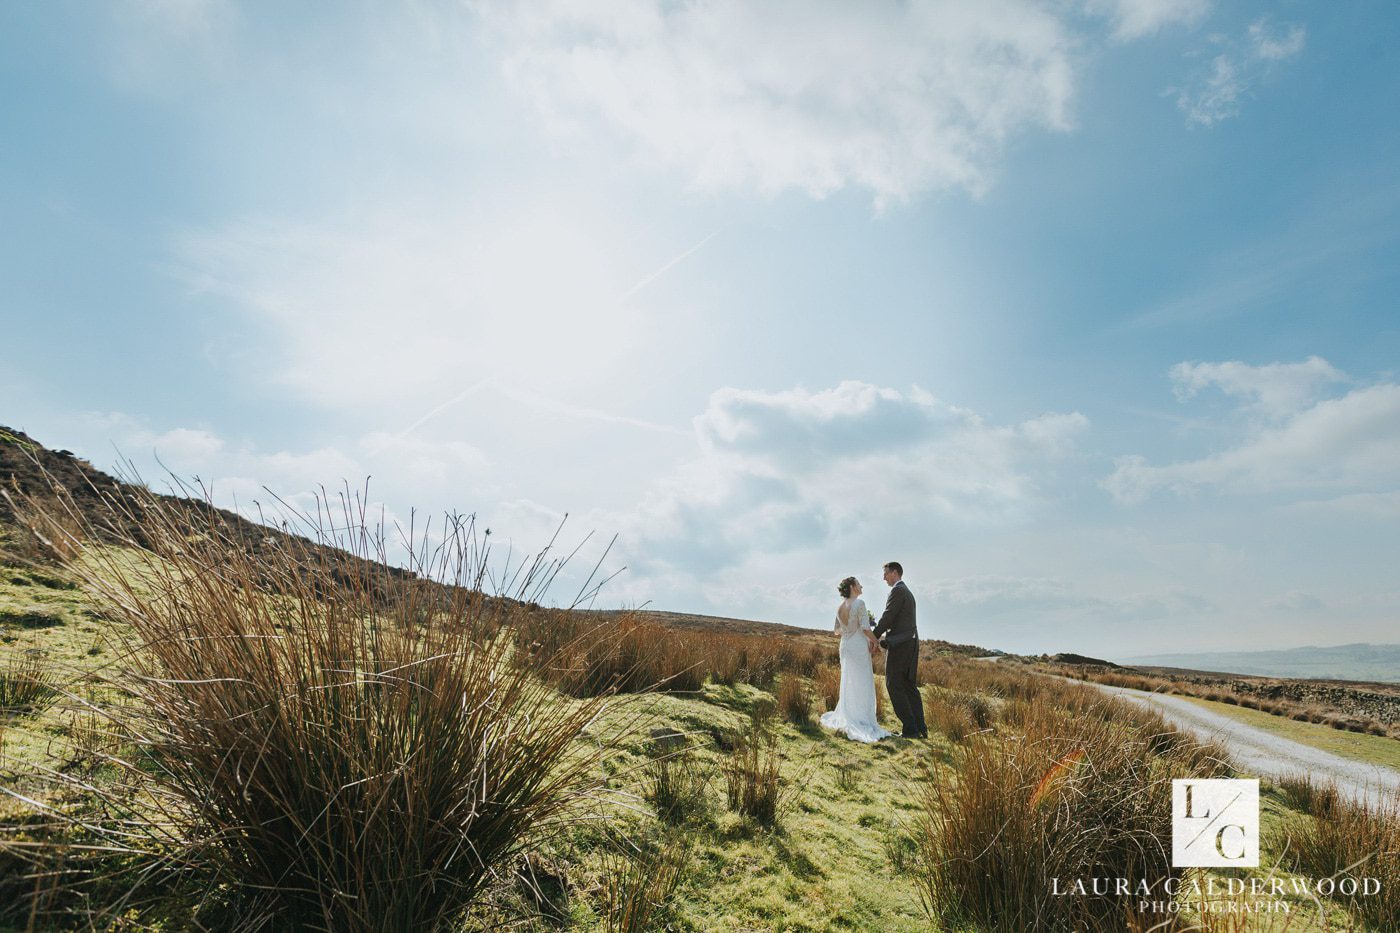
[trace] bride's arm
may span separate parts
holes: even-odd
[[[872,633],[869,623],[869,617],[863,600],[857,600],[851,609],[852,614],[856,617],[860,630],[864,635],[873,653],[878,649],[878,642]]]

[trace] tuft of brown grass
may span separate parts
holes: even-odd
[[[720,767],[725,781],[727,802],[730,809],[767,828],[778,824],[787,807],[793,800],[797,788],[783,779],[776,732],[767,723],[766,718],[756,718],[748,730],[736,738],[733,749],[722,761]]]
[[[995,717],[991,706],[983,695],[959,690],[932,688],[924,692],[925,718],[930,727],[944,734],[950,741],[961,742],[969,735],[991,729]]]
[[[693,843],[690,836],[672,833],[655,845],[643,848],[626,839],[616,839],[605,858],[600,900],[602,928],[610,933],[646,933],[663,928],[661,921],[667,906],[690,869]]]
[[[697,638],[672,631],[630,612],[603,619],[564,609],[528,608],[511,622],[514,639],[521,650],[534,657],[539,674],[569,696],[584,698],[613,693],[637,693],[655,690],[680,693],[696,692],[703,686],[706,659]]]
[[[1315,878],[1332,880],[1331,898],[1345,905],[1350,913],[1363,919],[1375,929],[1400,929],[1400,790],[1378,791],[1372,801],[1355,800],[1341,793],[1334,782],[1314,779],[1310,774],[1282,778],[1278,783],[1299,807],[1311,815],[1301,826],[1290,825],[1291,844],[1288,848],[1296,871]],[[1356,880],[1371,878],[1379,885],[1375,893],[1349,893],[1343,890],[1342,879]]]
[[[825,705],[825,711],[833,710],[839,699],[841,673],[839,667],[828,664],[816,669],[813,678],[814,688],[818,696]]]
[[[71,497],[55,485],[54,492],[49,495],[24,497],[23,524],[7,542],[6,550],[12,557],[25,564],[47,562],[56,558],[60,561],[70,561],[80,556],[90,541],[99,540],[92,532],[89,521],[72,502]],[[14,505],[15,496],[9,494],[7,490],[0,489],[0,493]]]
[[[714,773],[711,767],[704,765],[687,747],[674,752],[654,755],[649,764],[645,775],[644,796],[655,809],[658,817],[662,822],[675,825],[703,818],[708,814],[710,806],[709,789]]]
[[[60,695],[57,676],[43,656],[36,655],[11,655],[0,669],[0,715],[20,715],[40,712],[53,704]]]
[[[1197,750],[1155,716],[1104,696],[1093,689],[985,665],[950,671],[941,681],[969,694],[998,693],[1007,697],[998,731],[971,735],[956,749],[950,771],[934,771],[921,784],[919,820],[912,835],[917,849],[908,862],[926,911],[939,924],[994,929],[1122,929],[1135,899],[1111,896],[1087,898],[1053,896],[1053,880],[1086,876],[1142,877],[1159,883],[1176,874],[1170,860],[1171,778],[1191,775],[1214,776],[1223,766],[1211,750]],[[939,705],[959,712],[959,723],[970,727],[974,716],[963,699],[944,697]]]
[[[790,673],[783,676],[779,685],[777,697],[777,704],[783,715],[790,723],[801,726],[811,722],[814,700],[811,686],[807,680],[795,674]]]
[[[945,735],[951,742],[959,743],[973,730],[967,711],[963,705],[949,700],[943,691],[930,691],[924,695],[925,719],[930,728]]]
[[[769,690],[780,675],[811,676],[827,654],[817,649],[757,635],[700,633],[674,630],[630,611],[599,618],[595,615],[537,608],[519,619],[515,626],[516,639],[521,649],[539,658],[541,674],[566,693],[582,698],[609,692],[627,693],[657,690],[675,693],[699,692],[707,679],[719,685],[745,683]]]
[[[197,875],[275,917],[276,928],[318,930],[444,929],[457,921],[532,843],[562,826],[597,789],[592,767],[608,742],[573,742],[602,709],[603,698],[568,701],[539,676],[535,658],[517,649],[511,630],[529,610],[525,601],[482,594],[490,543],[469,518],[449,517],[442,529],[408,535],[408,570],[395,566],[385,528],[370,524],[360,495],[343,495],[338,511],[319,498],[315,515],[293,512],[283,521],[301,533],[267,547],[264,530],[215,509],[209,501],[159,497],[140,490],[107,504],[121,515],[109,524],[139,530],[123,554],[108,548],[81,549],[70,567],[127,631],[110,685],[134,701],[107,710],[116,742],[133,753],[104,760],[149,803],[140,811],[109,800],[120,819],[73,818],[92,844],[152,859],[148,878]],[[62,856],[66,843],[35,844],[35,857]],[[543,579],[531,570],[519,594],[537,593]]]
[[[1339,792],[1336,782],[1326,782],[1318,780],[1309,773],[1294,773],[1279,777],[1273,782],[1282,790],[1296,809],[1311,815],[1323,815],[1331,811],[1336,805]]]

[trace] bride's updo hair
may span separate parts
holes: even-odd
[[[841,581],[838,587],[838,592],[843,598],[847,598],[851,595],[852,587],[857,583],[857,579],[853,576],[849,576]]]

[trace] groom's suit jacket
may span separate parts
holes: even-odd
[[[887,633],[896,637],[900,640],[911,637],[917,638],[915,598],[901,579],[890,591],[885,609],[873,631],[874,635],[877,639]]]

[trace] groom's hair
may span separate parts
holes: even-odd
[[[902,578],[903,572],[902,564],[892,561],[884,564],[884,569],[888,571],[892,571]]]
[[[851,595],[852,587],[858,580],[853,576],[849,576],[841,581],[838,587],[838,592],[843,598],[847,598]]]

